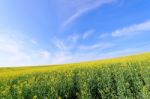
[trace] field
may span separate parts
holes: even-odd
[[[5,68],[0,68],[0,99],[150,99],[150,53],[144,53],[144,54],[129,56],[118,58],[104,60],[89,62],[78,63],[61,65],[50,66],[28,67]]]

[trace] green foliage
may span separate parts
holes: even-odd
[[[101,64],[97,63],[92,66],[85,67],[87,66],[80,66],[63,70],[58,70],[46,72],[39,72],[22,75],[7,79],[8,80],[1,79],[0,82],[0,99],[150,99],[150,63],[149,59],[144,61],[134,61],[118,62],[106,64]]]

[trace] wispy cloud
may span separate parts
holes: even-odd
[[[32,39],[30,40],[32,44],[37,45],[38,43],[36,40]]]
[[[76,44],[81,37],[82,36],[76,33],[75,33],[71,35],[67,38],[67,41],[71,43],[72,44]]]
[[[22,33],[16,33],[12,31],[13,32],[0,32],[0,46],[1,44],[0,49],[0,66],[17,66],[28,65],[32,65],[45,64],[49,62],[47,61],[49,61],[51,57],[51,53],[48,51],[44,49],[40,48],[37,49],[35,45],[35,42],[32,42],[31,38],[28,38],[23,35],[20,34]],[[36,41],[36,45],[38,44]]]
[[[117,1],[115,0],[87,0],[89,1],[84,1],[84,5],[79,6],[77,11],[69,17],[63,22],[62,27],[65,27],[73,22],[78,18],[85,13],[86,13],[101,6],[105,4],[109,4],[113,2],[113,1]],[[75,4],[74,2],[75,5],[76,3],[79,4],[77,2],[79,2],[78,0]]]
[[[116,30],[115,31],[111,33],[113,37],[116,37],[128,35],[133,35],[138,33],[142,33],[148,31],[150,31],[150,20],[144,22],[143,23],[131,25],[131,26],[126,27]]]
[[[93,50],[97,49],[101,50],[112,47],[114,44],[110,43],[97,43],[95,44],[87,46],[85,45],[81,45],[80,44],[79,49],[84,51],[87,50]]]
[[[70,60],[72,60],[74,56],[73,53],[75,53],[71,51],[74,49],[77,49],[75,48],[77,43],[81,36],[77,34],[73,34],[66,37],[62,38],[55,37],[52,41],[53,45],[55,49],[55,51],[53,51],[52,57],[54,58],[52,59],[51,60],[51,64],[60,64],[69,62],[73,62]]]
[[[54,46],[58,49],[61,50],[69,50],[70,48],[70,47],[66,45],[63,39],[54,38],[56,39],[52,39],[54,40],[52,41]]]
[[[0,62],[0,66],[22,66],[33,65],[52,64],[57,64],[61,63],[72,62],[71,60],[72,60],[74,56],[72,53],[72,49],[74,49],[78,40],[81,37],[77,34],[74,34],[67,37],[63,38],[62,39],[58,38],[53,39],[53,45],[51,45],[52,49],[52,50],[44,47],[44,48],[41,47],[38,42],[33,39],[29,37],[25,38],[25,36],[18,36],[19,33],[14,34],[13,32],[7,33],[9,32],[0,32]]]
[[[0,49],[0,56],[1,64],[0,64],[1,66],[7,64],[16,65],[16,61],[19,60],[17,61],[26,60],[30,60],[30,56],[29,56],[23,52],[22,45],[23,42],[17,39],[17,38],[15,39],[13,34],[15,33],[10,34],[2,32],[0,34],[0,46],[1,44]]]
[[[52,41],[53,44],[58,50],[63,51],[68,51],[74,48],[80,37],[81,36],[77,34],[73,34],[68,36],[63,38],[59,38],[55,37]]]
[[[39,52],[40,56],[44,58],[44,59],[48,59],[51,58],[51,53],[50,52],[46,50],[43,50]]]
[[[56,38],[52,40],[53,46],[51,43],[52,50],[50,49],[40,47],[39,43],[33,39],[29,37],[21,36],[12,32],[9,33],[5,32],[0,32],[0,62],[0,66],[12,66],[31,65],[51,64],[69,63],[72,62],[76,62],[93,60],[116,57],[126,55],[138,53],[146,51],[149,51],[150,49],[148,49],[150,46],[147,42],[145,45],[145,47],[141,45],[141,46],[137,48],[137,47],[121,49],[110,49],[117,45],[113,43],[115,42],[107,42],[97,41],[93,44],[90,45],[78,43],[82,38],[83,40],[83,35],[78,35],[80,34],[75,33],[69,36],[62,38]],[[138,31],[149,31],[149,21],[143,23],[135,25]],[[132,30],[131,28],[131,34],[134,29]],[[109,52],[106,51],[109,49]]]
[[[84,34],[83,32],[83,39],[86,39],[94,33],[95,31],[96,30],[92,29],[88,31],[87,30]]]
[[[100,38],[104,38],[110,36],[109,33],[102,33],[104,34],[100,34]]]

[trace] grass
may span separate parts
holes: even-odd
[[[144,54],[129,56],[111,59],[96,61],[79,63],[59,65],[39,67],[27,67],[7,68],[0,68],[0,99],[149,99],[150,97],[150,53],[144,53]]]

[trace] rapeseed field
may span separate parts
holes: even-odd
[[[48,66],[27,67],[5,68],[0,68],[0,99],[150,99],[150,53],[144,53],[144,54],[129,56],[117,58],[112,59],[100,60],[89,62],[77,63],[60,65]]]

